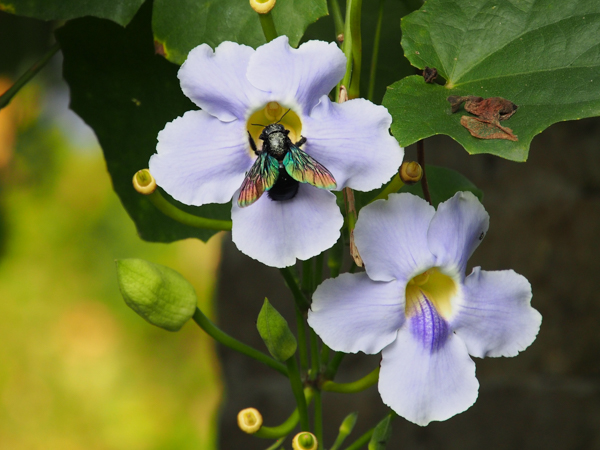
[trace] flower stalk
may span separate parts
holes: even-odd
[[[307,403],[304,394],[303,386],[295,356],[295,354],[286,361],[287,370],[291,386],[297,405],[301,428],[302,431],[309,431],[310,428],[308,416]]]
[[[378,16],[375,31],[373,48],[370,71],[369,78],[369,84],[367,94],[367,98],[371,101],[373,101],[374,90],[376,77],[378,58],[383,17],[384,6],[385,0],[379,0]]]
[[[377,383],[379,376],[380,368],[379,366],[364,377],[356,381],[348,383],[336,383],[330,380],[326,380],[321,386],[322,391],[342,393],[355,393],[363,391]]]
[[[417,150],[418,162],[421,166],[422,170],[421,184],[425,200],[431,205],[432,205],[431,195],[429,189],[427,181],[425,163],[425,154],[424,141],[420,139],[417,143]]]
[[[133,180],[134,188],[140,193],[146,196],[155,207],[164,214],[174,220],[188,226],[199,228],[230,231],[232,228],[232,222],[228,220],[218,220],[205,218],[188,213],[180,209],[165,199],[156,187],[156,183],[148,169],[143,169],[135,173]]]
[[[274,427],[269,427],[263,426],[253,435],[257,437],[269,439],[276,439],[284,437],[290,434],[297,425],[299,421],[299,412],[297,407],[292,414],[281,424]],[[310,404],[316,392],[311,388],[304,388],[304,395],[306,399],[306,403]]]
[[[269,42],[278,37],[274,22],[271,14],[271,10],[275,7],[276,0],[250,0],[250,6],[258,13],[261,26],[267,42]]]
[[[265,354],[241,342],[224,332],[205,316],[199,308],[196,308],[193,319],[205,332],[218,342],[225,346],[244,354],[270,367],[285,376],[288,376],[288,371],[285,365],[277,361]]]

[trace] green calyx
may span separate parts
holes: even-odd
[[[117,273],[120,290],[127,305],[148,322],[159,327],[169,331],[178,331],[193,315],[196,308],[197,298],[193,287],[184,277],[174,270],[167,267],[139,259],[117,260]]]

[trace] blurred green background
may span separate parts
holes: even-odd
[[[0,343],[0,449],[214,449],[216,413],[222,389],[219,380],[219,369],[212,342],[191,322],[178,333],[169,333],[146,323],[124,304],[117,287],[114,259],[135,257],[166,265],[180,271],[196,288],[203,311],[210,313],[220,252],[220,235],[205,244],[195,239],[168,245],[143,243],[112,189],[103,159],[92,132],[67,108],[68,91],[60,81],[60,58],[57,54],[39,76],[22,91],[7,108],[0,110]],[[4,91],[51,43],[50,25],[0,13],[0,93]]]

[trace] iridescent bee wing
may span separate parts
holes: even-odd
[[[307,183],[320,188],[328,189],[332,189],[336,187],[336,183],[335,179],[328,169],[321,164],[298,147],[294,145],[290,145],[289,150],[283,160],[283,164],[288,174],[298,182]]]
[[[249,206],[258,200],[264,192],[272,188],[278,178],[279,172],[279,165],[278,161],[267,153],[264,152],[259,155],[250,169],[247,173],[245,178],[242,184],[240,193],[237,204],[241,207]]]

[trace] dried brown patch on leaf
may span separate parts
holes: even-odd
[[[479,117],[461,116],[461,124],[470,132],[472,136],[482,139],[504,139],[514,141],[519,140],[510,128],[501,126],[499,122],[510,118],[516,111],[518,107],[512,102],[501,97],[484,98],[476,96],[451,96],[447,98],[452,107],[452,113],[457,112],[463,103],[466,111]]]
[[[514,141],[518,141],[518,137],[513,132],[510,128],[501,126],[498,120],[490,120],[469,116],[461,116],[461,123],[470,133],[473,136],[480,139],[502,139]]]

